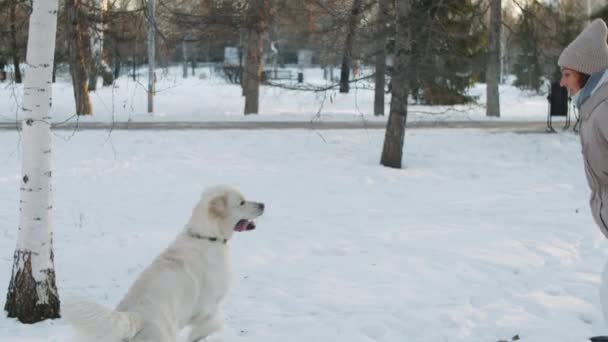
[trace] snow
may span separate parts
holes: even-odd
[[[372,114],[374,94],[371,83],[364,81],[353,83],[350,94],[342,94],[335,90],[317,92],[292,90],[276,87],[262,86],[260,98],[260,116],[243,116],[244,99],[241,95],[240,86],[227,83],[212,66],[202,66],[196,70],[196,75],[183,80],[181,66],[175,66],[165,69],[157,69],[157,93],[155,99],[155,114],[147,114],[147,71],[139,68],[137,82],[126,76],[119,77],[113,87],[102,87],[100,82],[97,91],[90,93],[94,116],[76,118],[72,84],[65,70],[59,74],[57,83],[53,84],[53,105],[51,114],[54,122],[77,121],[89,122],[164,121],[358,121],[363,120],[386,121],[389,109],[390,95],[386,94],[386,117],[376,117]],[[409,121],[434,121],[497,120],[485,117],[485,84],[476,84],[468,91],[470,95],[478,99],[477,103],[455,106],[431,106],[413,105],[409,107]],[[502,116],[500,120],[546,121],[548,106],[545,96],[523,92],[512,86],[510,79],[500,90]],[[0,84],[0,122],[15,122],[21,101],[22,87],[10,83]],[[305,79],[304,87],[325,87],[330,84],[323,79],[323,70],[319,68],[303,68]],[[292,75],[297,75],[298,68],[291,68]],[[360,77],[371,70],[364,70]],[[335,69],[334,78],[340,70]],[[290,86],[299,85],[293,81]]]
[[[608,334],[599,299],[602,271],[608,257],[605,240],[591,218],[578,138],[573,134],[521,134],[472,130],[418,130],[407,131],[403,171],[379,166],[383,130],[147,131],[114,131],[54,132],[54,236],[57,279],[60,296],[77,295],[115,306],[140,271],[158,254],[184,225],[203,188],[222,182],[237,185],[250,199],[265,202],[267,210],[254,231],[238,233],[230,244],[235,279],[227,301],[225,327],[208,341],[353,341],[443,341],[492,342],[518,335],[522,341],[582,341],[591,336]],[[0,224],[0,284],[8,285],[17,233],[19,196],[20,138],[16,131],[1,131],[0,140]],[[25,326],[2,316],[0,320],[0,341],[71,341],[72,330],[61,320]]]
[[[591,218],[578,138],[573,134],[525,134],[461,129],[439,130],[420,129],[407,131],[403,171],[379,166],[384,130],[84,131],[53,131],[53,218],[56,274],[60,296],[80,295],[110,306],[117,304],[137,275],[169,243],[186,222],[203,188],[223,182],[238,186],[250,199],[265,202],[267,210],[254,231],[238,233],[230,243],[235,279],[227,302],[225,327],[208,341],[362,341],[467,341],[493,342],[518,335],[523,341],[582,341],[593,335],[608,335],[599,295],[600,287],[608,304],[608,254],[603,237]],[[373,117],[373,92],[366,82],[354,83],[351,93],[299,91],[262,86],[259,116],[242,116],[244,103],[239,86],[226,83],[209,65],[196,69],[197,76],[181,79],[181,66],[158,70],[158,81],[154,115],[147,114],[144,68],[138,81],[121,76],[112,87],[100,87],[91,97],[95,115],[77,119],[90,122],[289,121],[385,121],[387,117]],[[450,107],[410,105],[408,121],[545,121],[548,103],[544,96],[523,92],[507,84],[501,86],[501,119],[485,117],[485,84],[475,84],[468,93],[478,98],[477,104]],[[0,206],[0,284],[8,286],[17,237],[22,136],[13,130],[0,132]],[[73,342],[72,330],[62,319],[24,326],[0,314],[0,341]],[[53,86],[53,122],[75,121],[72,86],[63,72]],[[0,122],[15,122],[24,90],[18,85],[0,83]],[[326,86],[321,69],[304,69],[306,86]]]

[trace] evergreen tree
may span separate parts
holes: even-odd
[[[425,27],[425,30],[413,29],[417,32],[421,32],[421,36],[414,37],[413,43],[412,72],[411,87],[415,98],[427,104],[454,104],[467,102],[471,99],[465,95],[466,90],[473,82],[477,81],[482,71],[475,68],[484,57],[484,50],[487,38],[487,29],[483,23],[483,18],[479,1],[471,0],[448,0],[440,2],[430,0],[414,1],[412,12],[412,22],[415,27]]]
[[[560,71],[557,65],[558,58],[565,47],[581,32],[585,20],[584,7],[576,0],[563,0],[556,4],[545,4],[537,2],[532,2],[522,8],[522,13],[515,27],[514,42],[517,52],[514,59],[513,72],[516,77],[515,85],[523,89],[528,89],[540,92],[543,88],[543,79],[554,81],[560,79]]]
[[[540,40],[535,25],[540,17],[540,6],[534,2],[525,7],[515,30],[515,38],[518,43],[519,53],[517,54],[513,68],[513,72],[516,77],[514,85],[523,89],[530,89],[539,92],[542,83],[541,79],[543,75],[540,63],[540,57],[539,48]]]

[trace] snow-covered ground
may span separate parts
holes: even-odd
[[[588,193],[577,138],[574,134],[528,134],[496,133],[472,130],[410,130],[406,136],[405,170],[381,168],[378,163],[384,131],[266,131],[118,131],[54,132],[54,235],[57,278],[60,295],[77,294],[114,306],[143,267],[168,244],[185,223],[203,187],[225,182],[239,186],[250,198],[265,202],[267,210],[255,231],[237,234],[231,244],[235,281],[227,302],[225,327],[209,341],[281,342],[286,341],[494,342],[517,335],[525,342],[583,341],[593,335],[608,334],[598,298],[602,270],[608,258],[606,242],[593,222],[587,206]],[[0,132],[0,285],[8,286],[18,223],[20,159],[18,131]],[[0,316],[0,341],[70,341],[71,329],[61,320],[26,326]],[[175,108],[186,110],[178,100]]]
[[[147,114],[147,77],[144,69],[140,69],[138,81],[134,81],[127,76],[118,77],[113,87],[101,87],[101,81],[97,91],[90,93],[94,116],[82,117],[78,120],[90,122],[130,121],[307,121],[311,120],[340,121],[366,120],[385,121],[386,117],[376,117],[372,116],[374,94],[371,83],[364,81],[353,83],[350,94],[341,94],[336,89],[320,92],[298,91],[275,87],[261,86],[260,116],[243,116],[244,100],[239,86],[227,83],[212,67],[202,67],[196,70],[197,75],[183,80],[181,67],[174,67],[157,70],[158,81],[154,115]],[[409,121],[480,120],[498,120],[485,117],[485,84],[476,84],[468,92],[479,100],[475,104],[455,106],[410,106]],[[546,119],[548,105],[545,97],[521,91],[508,83],[500,87],[502,120],[519,120],[542,121]],[[52,116],[54,122],[76,121],[73,90],[68,74],[64,71],[53,86],[53,101]],[[0,82],[0,122],[15,121],[22,97],[22,86]],[[304,69],[306,87],[324,87],[330,84],[323,79],[323,70],[319,68]],[[386,115],[390,101],[390,94],[386,94]],[[294,76],[298,70],[292,69]]]

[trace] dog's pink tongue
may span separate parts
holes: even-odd
[[[248,223],[248,222],[244,220],[240,222],[235,226],[234,230],[238,232],[241,232],[246,230]]]

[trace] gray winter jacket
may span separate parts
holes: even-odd
[[[590,204],[593,217],[604,235],[608,238],[608,73],[593,84],[587,84],[581,92],[585,98],[579,98],[580,128],[580,138],[585,170],[591,193]]]

